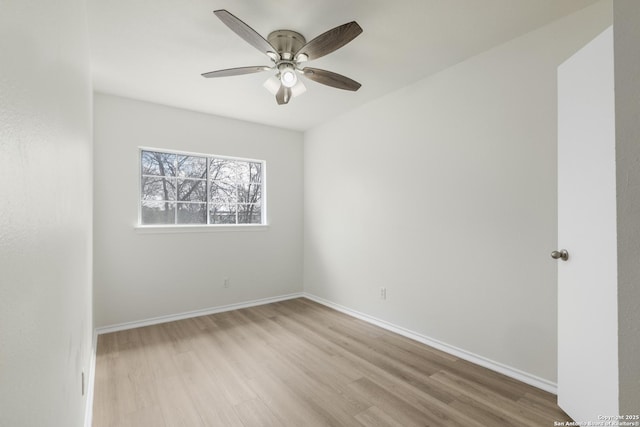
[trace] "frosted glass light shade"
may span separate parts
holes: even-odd
[[[292,68],[290,69],[288,68],[282,71],[281,72],[280,79],[282,84],[286,87],[290,88],[294,86],[297,82],[297,76],[295,72]]]

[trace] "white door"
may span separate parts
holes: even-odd
[[[577,422],[598,421],[598,417],[618,415],[617,277],[615,134],[613,31],[609,28],[559,67],[558,78],[558,245],[569,252],[568,261],[558,260],[558,404]]]

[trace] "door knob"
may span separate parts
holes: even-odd
[[[567,261],[569,258],[569,254],[567,250],[563,249],[559,251],[554,251],[551,253],[551,257],[554,259],[562,259],[563,261]]]

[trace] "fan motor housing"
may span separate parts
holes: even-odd
[[[275,48],[283,59],[290,60],[294,57],[293,56],[300,48],[306,44],[306,40],[300,33],[290,30],[277,30],[270,33],[267,38],[268,42]]]

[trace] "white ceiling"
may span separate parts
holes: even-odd
[[[367,102],[451,66],[460,61],[534,29],[597,1],[593,0],[327,0],[320,1],[286,0],[88,0],[94,86],[97,91],[208,113],[298,130],[306,130]],[[348,76],[364,85],[358,92],[341,91],[305,79],[307,92],[283,106],[277,105],[274,97],[262,85],[271,72],[223,78],[205,79],[199,74],[213,70],[254,65],[270,65],[269,59],[236,35],[211,12],[217,9],[227,9],[265,37],[275,29],[297,30],[309,40],[329,29],[355,19],[365,31],[349,44],[327,56],[308,63],[312,67],[322,68]]]

